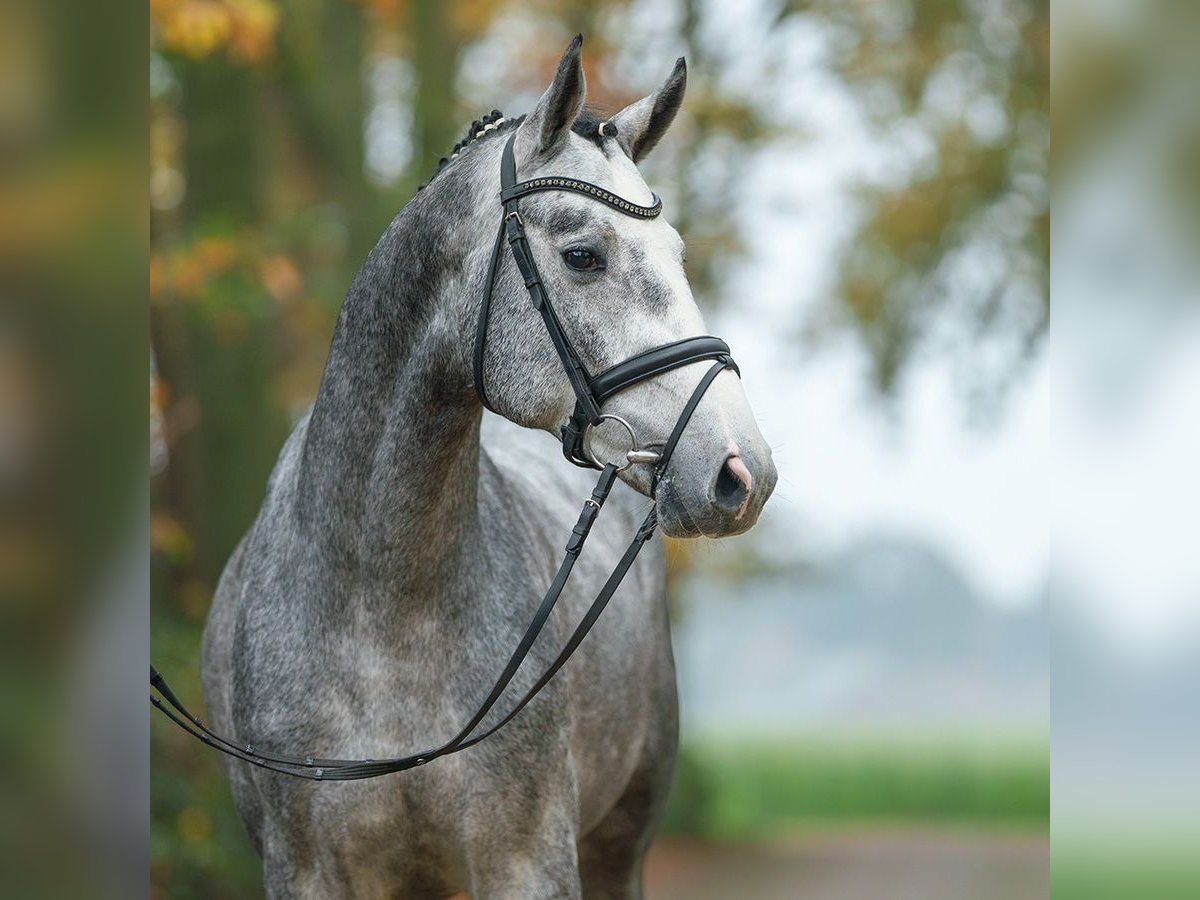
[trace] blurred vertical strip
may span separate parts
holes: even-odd
[[[1054,460],[1053,825],[1055,897],[1200,897],[1200,723],[1196,699],[1200,689],[1200,481],[1200,253],[1200,6],[1186,2],[1073,2],[1056,4],[1053,28],[1053,269]]]
[[[145,556],[147,439],[146,244],[146,5],[131,0],[103,3],[32,0],[0,1],[0,622],[0,745],[5,763],[0,778],[0,850],[6,896],[129,896],[145,892],[147,717],[140,689],[145,667],[148,570]]]

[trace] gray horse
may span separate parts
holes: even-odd
[[[615,138],[587,111],[578,37],[563,56],[553,81],[530,114],[473,136],[391,223],[352,283],[342,306],[318,397],[283,448],[257,518],[221,577],[205,634],[202,681],[214,728],[265,749],[349,758],[379,758],[420,751],[453,735],[485,696],[546,588],[594,475],[566,464],[540,430],[555,433],[571,411],[575,396],[510,258],[501,265],[492,302],[484,371],[491,401],[504,417],[484,415],[472,386],[472,339],[499,210],[500,137],[513,132],[520,178],[560,173],[596,183],[640,204],[652,198],[635,165],[660,139],[682,103],[687,72],[681,59],[661,89],[612,117]],[[263,860],[268,897],[444,897],[465,889],[475,898],[639,898],[642,861],[671,780],[677,737],[677,697],[665,599],[662,543],[651,541],[594,630],[564,670],[512,724],[475,748],[402,774],[365,782],[313,783],[226,762],[238,811]],[[663,219],[636,221],[575,193],[541,193],[521,203],[536,262],[572,343],[593,372],[656,345],[705,332],[683,272],[683,242]],[[726,370],[705,394],[656,493],[662,530],[673,537],[730,535],[751,528],[774,485],[776,473],[736,375]],[[647,465],[623,472],[555,612],[505,697],[484,723],[495,721],[550,663],[649,509]],[[646,381],[610,400],[604,409],[627,419],[646,443],[663,442],[708,364],[701,361]],[[608,423],[588,439],[597,456],[616,459],[628,445],[623,432]],[[601,263],[586,270],[566,265],[562,254],[583,248]]]

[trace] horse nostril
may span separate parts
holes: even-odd
[[[717,506],[727,511],[736,513],[736,517],[740,518],[745,511],[753,484],[752,476],[740,456],[731,456],[726,459],[719,472],[714,487],[714,499]]]

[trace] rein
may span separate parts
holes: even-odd
[[[622,556],[557,657],[518,702],[499,721],[477,734],[476,729],[496,704],[522,664],[556,605],[595,521],[621,470],[635,464],[653,465],[650,491],[652,498],[686,426],[714,378],[727,368],[739,372],[726,343],[713,336],[691,337],[642,352],[592,376],[570,342],[554,310],[531,253],[519,207],[519,198],[542,191],[568,191],[585,195],[631,217],[654,219],[663,207],[657,195],[652,206],[641,206],[588,182],[561,176],[541,177],[517,183],[514,150],[515,132],[504,146],[501,165],[501,197],[503,215],[488,268],[474,343],[473,374],[476,391],[484,405],[495,413],[484,386],[483,361],[493,286],[506,242],[534,306],[538,310],[576,396],[575,409],[561,432],[564,456],[575,465],[601,470],[596,486],[584,504],[565,547],[563,559],[532,620],[489,693],[471,718],[453,738],[427,751],[389,759],[346,760],[276,754],[218,736],[182,704],[161,674],[151,665],[151,703],[183,730],[222,753],[267,770],[315,781],[340,781],[368,779],[411,769],[478,744],[507,725],[544,688],[569,659],[592,628],[657,527],[657,510],[652,507]],[[636,384],[689,363],[714,360],[688,399],[661,451],[640,445],[631,425],[620,417],[600,412],[604,401]],[[622,464],[598,461],[585,445],[586,430],[607,420],[619,423],[629,433],[631,445]]]

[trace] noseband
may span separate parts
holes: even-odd
[[[727,367],[738,371],[726,342],[712,336],[697,336],[649,349],[592,376],[563,329],[533,259],[519,207],[520,197],[547,191],[575,192],[600,202],[632,218],[653,219],[661,214],[662,202],[655,194],[652,206],[642,206],[591,183],[563,176],[540,177],[517,183],[514,148],[515,132],[504,145],[501,163],[501,197],[503,215],[493,247],[481,303],[474,344],[473,373],[476,392],[485,406],[495,412],[487,393],[484,380],[484,352],[493,289],[506,241],[534,307],[540,314],[576,397],[575,409],[561,430],[564,457],[582,467],[603,468],[585,446],[586,429],[608,419],[616,419],[629,431],[632,442],[627,461],[653,464],[652,493],[675,447],[670,440],[652,460],[650,451],[639,447],[635,433],[625,421],[602,413],[600,408],[607,399],[647,379],[698,361],[716,360],[713,375]],[[703,379],[680,417],[685,424],[712,379]]]
[[[508,713],[485,730],[475,732],[520,668],[559,598],[592,527],[621,470],[637,464],[653,465],[650,490],[652,496],[694,411],[716,376],[726,368],[739,372],[724,341],[712,336],[691,337],[644,351],[593,376],[574,349],[553,308],[531,253],[518,201],[523,196],[544,191],[569,191],[585,195],[633,218],[653,219],[661,213],[661,202],[656,195],[652,206],[641,206],[589,182],[562,176],[548,176],[517,183],[514,153],[515,131],[503,148],[501,167],[501,195],[503,216],[490,258],[475,336],[473,366],[475,388],[483,404],[495,412],[486,392],[483,376],[483,360],[493,287],[507,242],[535,309],[539,312],[576,397],[575,409],[561,430],[564,456],[575,465],[601,470],[592,494],[585,502],[565,548],[564,558],[536,613],[486,699],[457,735],[431,750],[398,758],[351,760],[273,754],[216,735],[183,705],[158,671],[151,666],[151,685],[162,697],[150,696],[152,704],[188,733],[225,754],[270,771],[316,781],[361,780],[411,769],[477,744],[505,726],[544,688],[572,655],[601,614],[657,526],[657,511],[653,506],[614,569],[558,656]],[[640,445],[632,426],[621,417],[600,411],[604,401],[641,382],[691,363],[714,360],[693,391],[660,450]],[[631,446],[621,464],[597,460],[585,443],[587,431],[605,421],[617,422],[628,432]]]

